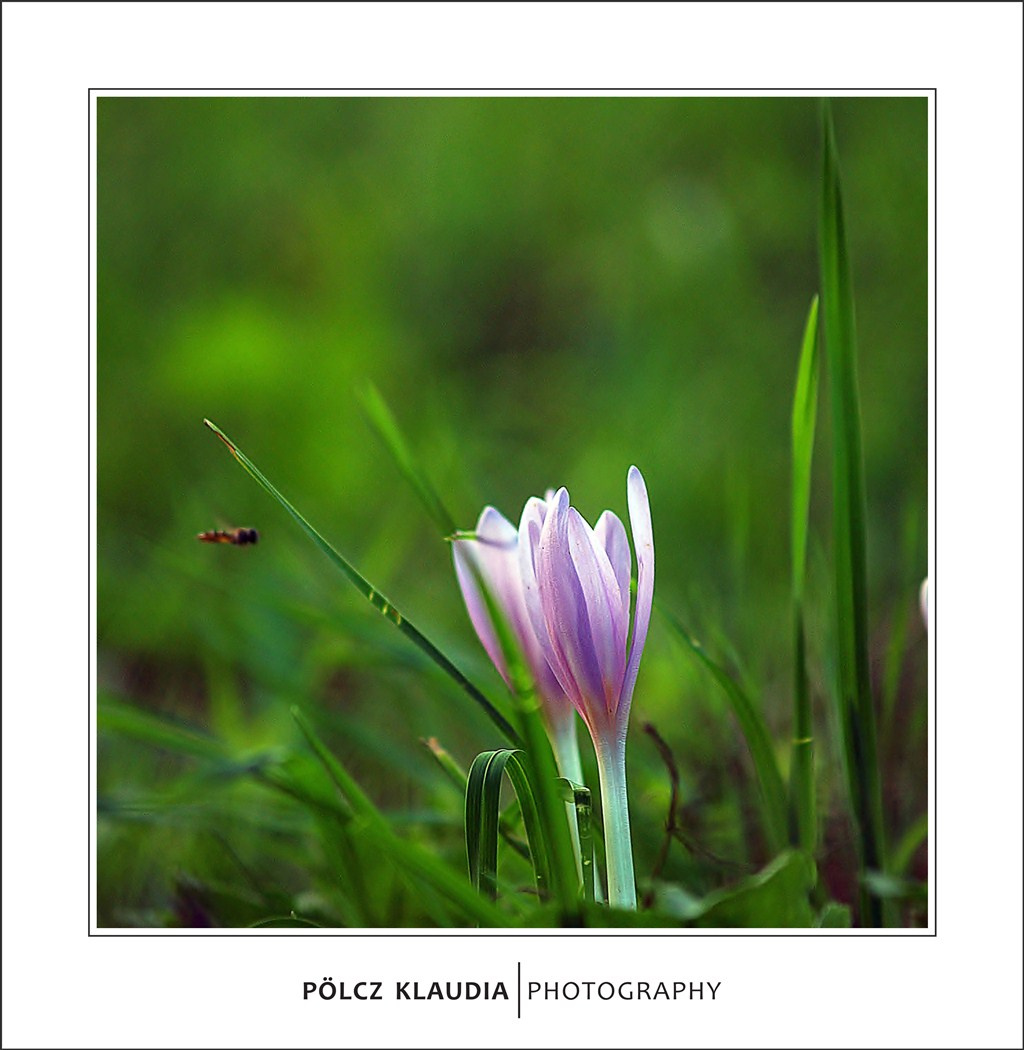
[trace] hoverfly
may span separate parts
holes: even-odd
[[[240,546],[256,544],[259,538],[259,534],[255,528],[246,528],[242,527],[229,530],[212,530],[199,533],[196,538],[203,543],[225,543]]]

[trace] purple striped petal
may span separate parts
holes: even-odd
[[[630,590],[631,568],[631,553],[625,528],[618,516],[609,510],[602,513],[594,529],[595,538],[604,548],[614,573],[619,592],[619,600],[625,625],[623,639],[623,651],[625,654],[625,640],[628,629],[631,597]]]
[[[531,497],[525,506],[521,517],[518,536],[518,565],[528,623],[550,674],[554,677],[550,666],[554,659],[542,611],[536,564],[541,532],[547,512],[547,503],[535,497]],[[559,684],[558,691],[563,691]]]
[[[604,547],[598,542],[592,529],[575,509],[569,507],[567,532],[570,553],[583,595],[590,625],[590,634],[597,659],[603,688],[602,693],[606,709],[609,713],[613,711],[617,702],[625,670],[628,623],[628,613],[623,617],[618,582]]]
[[[569,534],[569,502],[565,488],[559,490],[549,507],[537,552],[537,576],[545,625],[555,658],[552,668],[566,692],[574,702],[584,702],[579,711],[587,717],[587,708],[604,696],[604,685],[591,627],[586,597],[571,556]]]
[[[542,601],[540,584],[538,579],[539,557],[543,528],[555,499],[553,492],[550,499],[546,501],[535,498],[530,499],[524,509],[520,525],[518,550],[520,570],[527,612],[538,644],[561,691],[578,707],[581,698],[566,661],[561,644],[555,644],[549,634]]]
[[[640,662],[648,631],[653,600],[654,580],[654,556],[653,533],[648,494],[644,480],[638,468],[631,466],[627,479],[627,494],[632,536],[637,559],[637,592],[631,648],[616,712],[616,720],[621,727],[625,725],[637,677]]]

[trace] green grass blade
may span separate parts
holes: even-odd
[[[506,765],[512,753],[506,749],[493,753],[485,768],[482,786],[482,813],[480,843],[480,887],[482,892],[492,900],[497,897],[497,867],[498,831],[501,787]]]
[[[804,584],[813,456],[818,395],[820,360],[817,350],[818,296],[812,300],[804,331],[791,419],[792,465],[792,524],[791,539],[792,585],[794,598],[802,600]]]
[[[492,750],[480,753],[471,765],[467,780],[465,800],[465,825],[468,869],[470,882],[474,889],[480,890],[481,839],[482,831],[483,783],[488,765],[496,752]]]
[[[928,814],[924,813],[906,831],[893,849],[890,860],[891,873],[898,876],[906,875],[915,854],[928,837]]]
[[[393,414],[375,386],[368,381],[359,392],[359,399],[370,424],[394,459],[402,475],[415,491],[428,515],[437,526],[442,536],[446,538],[455,533],[457,527],[453,518],[444,505],[428,476],[413,453]]]
[[[463,799],[465,799],[468,785],[468,777],[454,759],[439,743],[435,738],[420,741],[429,752]],[[531,857],[530,846],[516,837],[515,828],[521,815],[519,803],[517,799],[499,818],[499,831],[502,837],[520,856],[529,861]]]
[[[97,713],[98,731],[115,733],[169,752],[175,753],[206,761],[222,762],[229,757],[229,751],[224,744],[197,728],[142,710],[137,707],[112,700],[100,695]]]
[[[540,899],[545,900],[549,877],[541,823],[526,769],[520,758],[521,752],[505,749],[480,753],[472,764],[467,782],[465,817],[467,850],[471,884],[492,901],[497,896],[498,838],[502,817],[500,810],[500,792],[503,775],[507,774],[517,795],[529,846],[528,855],[533,865],[536,887]]]
[[[536,885],[539,899],[543,900],[547,898],[551,882],[550,869],[544,838],[543,826],[535,797],[530,784],[527,765],[520,758],[520,752],[513,752],[505,770],[512,783],[518,799],[521,816],[529,845],[530,857],[534,869]]]
[[[299,512],[259,470],[245,454],[211,420],[204,420],[205,425],[216,434],[239,463],[261,487],[285,509],[327,557],[376,609],[451,678],[485,713],[506,738],[517,746],[522,746],[522,740],[512,725],[480,690],[467,679],[450,660],[395,608],[393,604],[363,577]]]
[[[813,855],[816,847],[817,831],[814,773],[814,746],[809,684],[806,665],[806,644],[804,618],[804,586],[814,443],[819,381],[819,362],[817,334],[818,300],[816,295],[812,301],[804,332],[793,404],[791,430],[792,477],[791,532],[792,594],[794,627],[794,725],[790,788],[791,836],[793,843]]]
[[[466,918],[484,926],[507,926],[512,923],[502,912],[479,895],[457,874],[430,852],[395,835],[385,819],[319,737],[304,715],[294,707],[292,713],[303,735],[332,782],[351,809],[354,820],[358,821],[359,831],[403,873],[414,880],[421,881],[459,909]]]
[[[752,758],[761,790],[766,838],[773,853],[783,849],[787,839],[787,802],[785,786],[778,767],[770,734],[762,715],[748,696],[728,673],[708,656],[700,642],[692,638],[674,614],[659,606],[663,615],[674,629],[686,647],[708,671],[724,693],[743,734]]]
[[[461,768],[451,755],[434,737],[419,741],[431,755],[450,781],[457,789],[461,795],[465,795],[467,784],[467,775]]]
[[[885,872],[886,862],[874,710],[869,676],[866,553],[866,509],[857,372],[857,355],[853,293],[842,206],[840,179],[831,109],[826,101],[823,110],[823,187],[819,228],[822,308],[825,352],[829,372],[832,422],[833,470],[833,549],[835,580],[839,723],[842,730],[852,811],[857,825],[862,879],[862,922],[873,927],[883,924],[881,903],[872,897],[862,876],[868,870]]]
[[[592,812],[592,795],[589,789],[582,785],[576,784],[564,778],[560,778],[559,783],[563,800],[574,807],[581,859],[582,881],[584,900],[588,903],[593,903],[595,895],[594,849]]]

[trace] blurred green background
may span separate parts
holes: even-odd
[[[360,598],[201,425],[204,415],[218,423],[328,538],[493,697],[504,690],[467,623],[447,550],[362,415],[355,391],[368,378],[380,388],[459,523],[470,528],[486,502],[516,521],[526,497],[563,484],[589,521],[609,506],[625,519],[625,471],[635,462],[647,478],[655,529],[658,595],[758,696],[788,762],[791,676],[788,543],[789,415],[802,327],[818,283],[816,230],[820,175],[818,100],[806,98],[104,98],[98,99],[98,662],[101,698],[119,712],[99,733],[98,894],[100,925],[209,925],[256,921],[270,892],[291,903],[310,893],[327,921],[428,924],[409,904],[339,919],[314,871],[330,868],[297,815],[231,769],[200,775],[190,759],[124,732],[126,710],[152,712],[243,757],[296,746],[289,704],[306,708],[373,798],[459,866],[461,804],[417,740],[437,736],[463,765],[497,741],[491,725]],[[913,609],[927,559],[927,101],[922,98],[843,98],[834,103],[857,305],[868,508],[873,665],[880,705],[888,826],[896,841],[926,809],[924,636]],[[674,849],[665,874],[703,891],[764,860],[748,822],[752,779],[744,744],[716,688],[656,619],[634,701],[629,773],[639,881],[649,872],[661,841],[669,781],[640,723],[651,720],[678,757],[691,850]],[[810,652],[821,733],[822,869],[834,896],[851,901],[849,839],[837,745],[829,745],[829,413],[823,384],[812,510]],[[255,549],[196,543],[199,530],[245,525],[261,530]]]

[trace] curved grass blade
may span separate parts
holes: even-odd
[[[534,868],[535,881],[539,899],[545,899],[549,878],[547,861],[537,808],[525,769],[519,758],[520,752],[503,749],[481,753],[473,762],[467,781],[465,815],[467,851],[470,880],[474,887],[492,900],[497,896],[497,841],[501,821],[500,796],[502,777],[507,773],[517,794],[529,845],[529,855]]]
[[[480,890],[480,852],[482,828],[483,782],[487,764],[496,752],[486,751],[478,755],[471,766],[467,779],[465,802],[465,825],[468,869],[470,882],[474,889]]]
[[[426,740],[421,739],[421,743],[430,753],[463,799],[467,796],[468,776],[434,737]],[[514,830],[521,815],[519,803],[517,799],[499,817],[499,833],[506,843],[528,862],[531,858],[530,849],[528,845],[517,838]]]
[[[776,760],[772,741],[764,719],[751,700],[729,674],[708,656],[701,643],[691,637],[674,614],[659,606],[663,615],[674,629],[686,647],[709,672],[723,691],[744,736],[753,761],[761,790],[766,838],[773,854],[784,847],[787,836],[787,803],[785,787]]]
[[[535,797],[531,787],[527,767],[520,757],[521,752],[515,751],[506,766],[505,771],[513,785],[519,804],[520,812],[529,844],[531,862],[534,866],[536,886],[539,898],[544,899],[548,896],[551,879],[549,859],[545,843],[543,826]],[[505,817],[499,817],[499,829],[501,820]]]
[[[792,472],[791,507],[791,553],[794,636],[794,729],[790,788],[791,836],[793,843],[813,855],[816,847],[817,831],[814,774],[814,745],[809,683],[806,666],[806,643],[803,605],[808,527],[819,376],[819,356],[817,350],[818,299],[816,295],[812,301],[804,332],[792,411],[791,434]]]
[[[428,515],[437,526],[443,538],[451,537],[457,529],[454,519],[444,505],[428,476],[409,446],[393,414],[375,386],[368,381],[359,392],[359,399],[370,424],[394,459],[401,474],[415,491]]]
[[[843,736],[851,805],[858,831],[861,877],[862,923],[875,927],[883,923],[882,905],[870,892],[865,872],[886,870],[881,787],[877,755],[875,719],[869,669],[866,554],[866,509],[857,372],[857,353],[853,291],[845,232],[835,135],[830,108],[826,100],[822,113],[823,163],[819,239],[824,343],[830,382],[833,459],[833,534],[837,630],[839,722]]]
[[[577,827],[581,864],[582,888],[585,902],[593,904],[595,897],[594,848],[592,814],[592,795],[589,789],[582,785],[576,784],[564,778],[558,780],[563,800],[573,807]]]
[[[385,819],[338,760],[323,743],[303,714],[293,706],[292,714],[306,740],[334,785],[351,809],[352,818],[358,822],[360,834],[364,835],[406,875],[424,883],[458,908],[468,918],[484,926],[509,926],[511,922],[502,912],[476,893],[451,869],[431,853],[395,835]]]
[[[285,509],[327,557],[383,616],[396,627],[436,664],[472,699],[479,705],[502,734],[516,746],[522,746],[521,738],[512,725],[484,695],[481,691],[466,678],[451,661],[394,607],[392,603],[365,579],[299,512],[276,488],[232,441],[211,420],[205,419],[204,424],[216,434],[239,463],[261,487]]]

